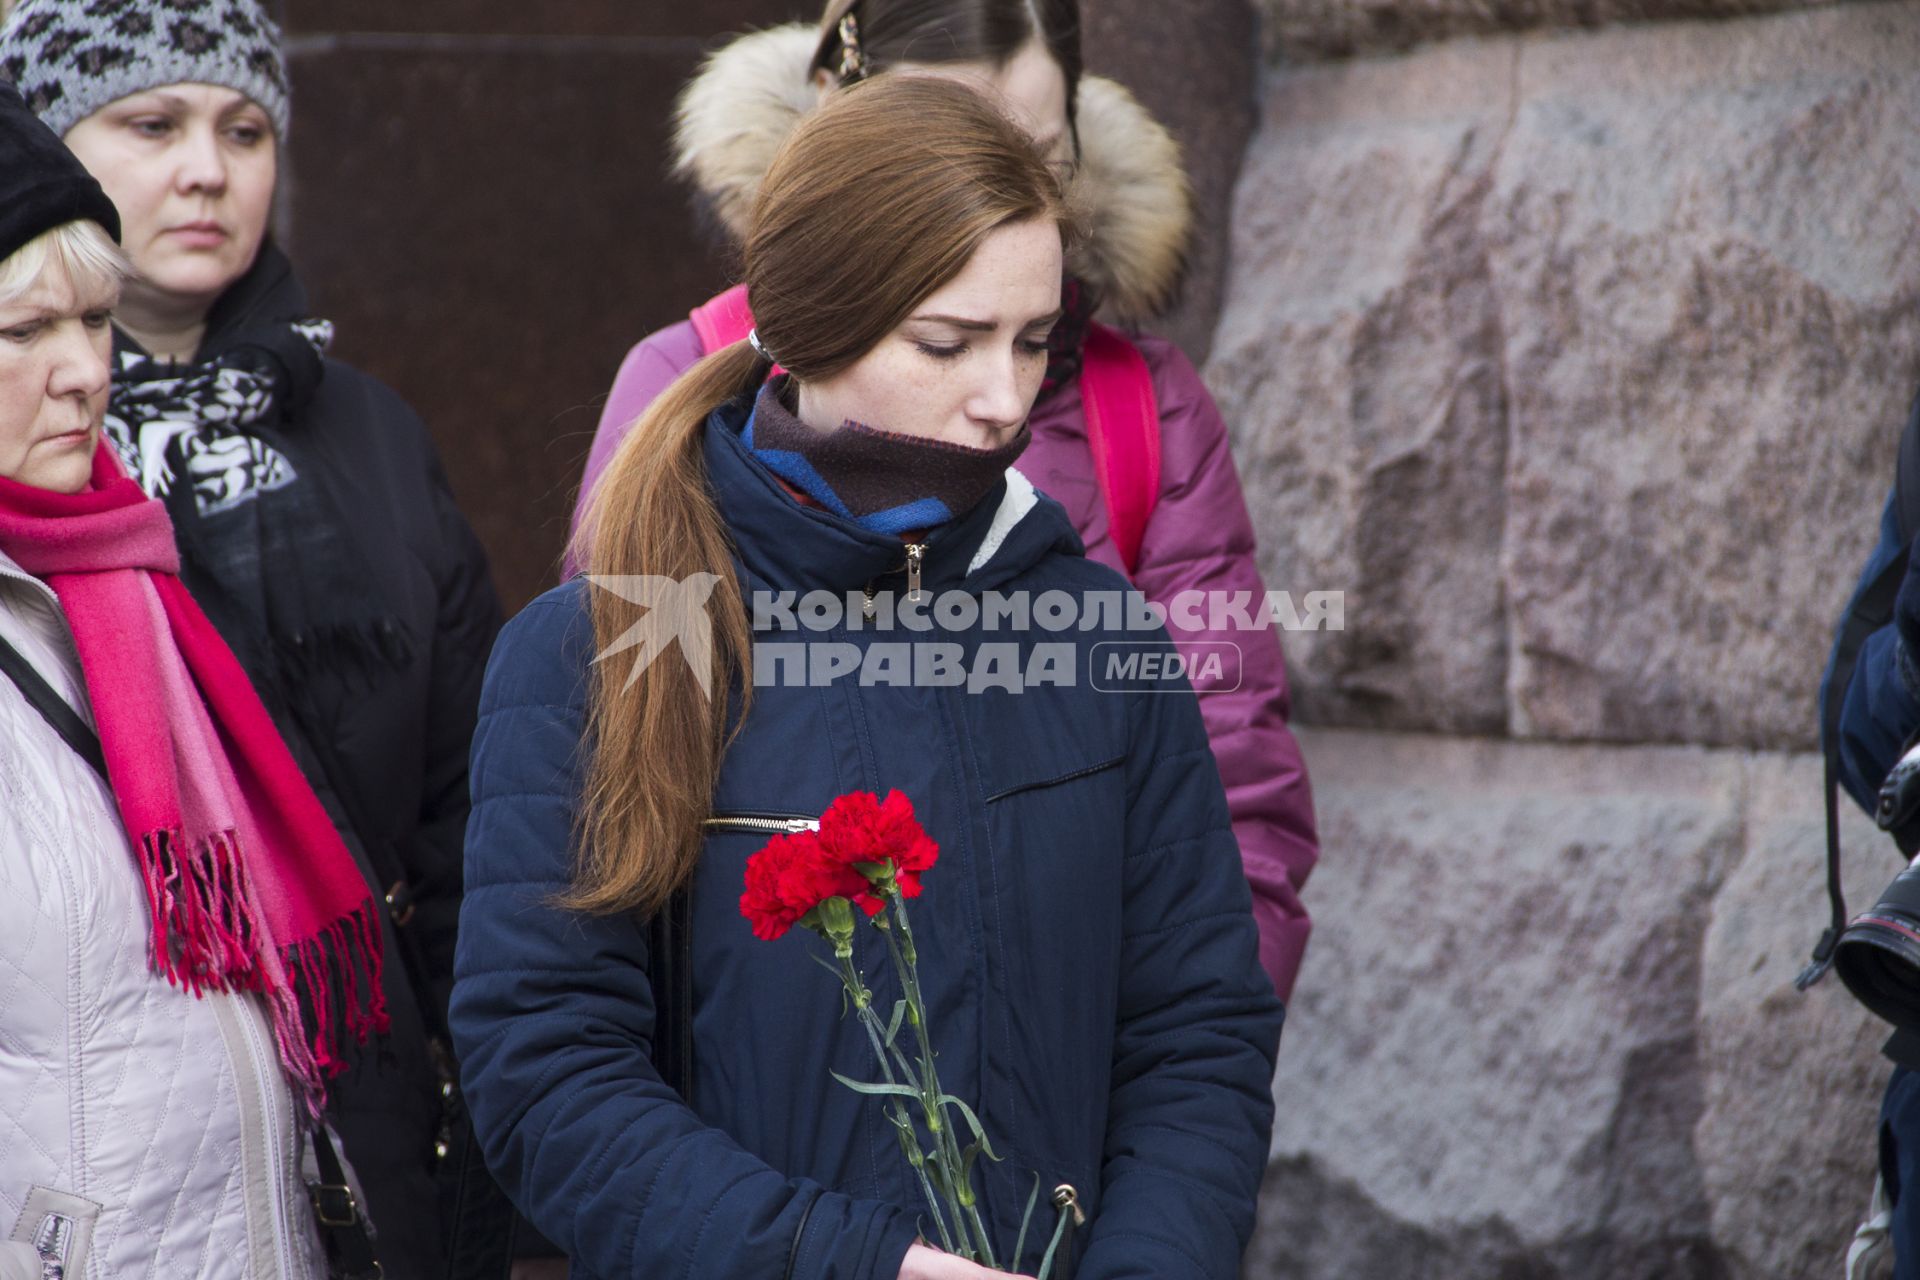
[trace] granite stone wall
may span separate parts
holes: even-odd
[[[1493,5],[1266,0],[1260,117],[1234,198],[1227,293],[1206,374],[1232,425],[1272,587],[1346,590],[1345,631],[1289,635],[1287,652],[1322,824],[1323,862],[1304,895],[1318,922],[1279,1060],[1279,1123],[1251,1277],[1339,1278],[1811,1277],[1834,1274],[1871,1189],[1883,1030],[1832,981],[1802,996],[1790,984],[1825,918],[1815,693],[1835,620],[1876,532],[1900,428],[1920,380],[1920,4]],[[1899,868],[1889,843],[1853,814],[1847,827],[1856,908]]]

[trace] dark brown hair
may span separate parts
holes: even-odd
[[[980,94],[954,81],[926,76],[882,76],[839,93],[800,123],[782,147],[760,187],[743,253],[745,278],[758,333],[800,383],[829,377],[851,366],[908,318],[922,301],[961,272],[984,239],[999,227],[1040,218],[1070,225],[1057,181],[1025,133]],[[692,874],[731,724],[744,720],[751,693],[751,634],[726,527],[708,485],[704,462],[704,424],[721,405],[757,391],[770,367],[743,341],[717,351],[693,366],[650,406],[624,440],[590,499],[574,554],[595,575],[720,576],[709,602],[713,647],[709,697],[687,662],[666,654],[628,681],[628,661],[600,662],[593,667],[588,729],[595,746],[586,777],[577,879],[562,902],[585,912],[654,911]],[[590,606],[598,646],[608,652],[644,612],[614,591],[593,589]]]
[[[844,50],[840,33],[840,21],[851,13],[854,17],[868,75],[908,62],[928,64],[983,61],[999,69],[1012,59],[1027,42],[1038,37],[1062,72],[1066,80],[1068,120],[1072,123],[1082,67],[1078,0],[829,0],[821,20],[820,39],[810,70],[825,70],[839,81]]]

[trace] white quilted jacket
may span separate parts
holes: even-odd
[[[62,1261],[65,1280],[226,1280],[320,1280],[325,1270],[304,1189],[294,1107],[275,1055],[269,1022],[256,997],[214,994],[201,999],[171,986],[148,968],[149,909],[127,837],[108,789],[4,675],[0,675],[0,1280],[43,1276],[42,1257]],[[0,555],[0,632],[90,721],[91,715],[69,631],[52,592]]]

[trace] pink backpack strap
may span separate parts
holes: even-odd
[[[747,286],[741,283],[692,310],[688,315],[701,342],[703,354],[709,354],[746,339],[755,322],[748,305]]]
[[[1089,445],[1108,517],[1110,535],[1129,575],[1136,570],[1145,529],[1160,494],[1161,468],[1160,422],[1151,374],[1143,355],[1122,333],[1097,323],[1091,325],[1083,345],[1080,387]]]

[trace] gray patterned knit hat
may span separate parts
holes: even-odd
[[[166,85],[193,82],[224,86],[246,95],[265,110],[282,142],[288,132],[288,82],[279,29],[255,0],[21,0],[0,29],[0,76],[15,82],[29,106],[55,133],[63,136],[75,124],[116,99]]]

